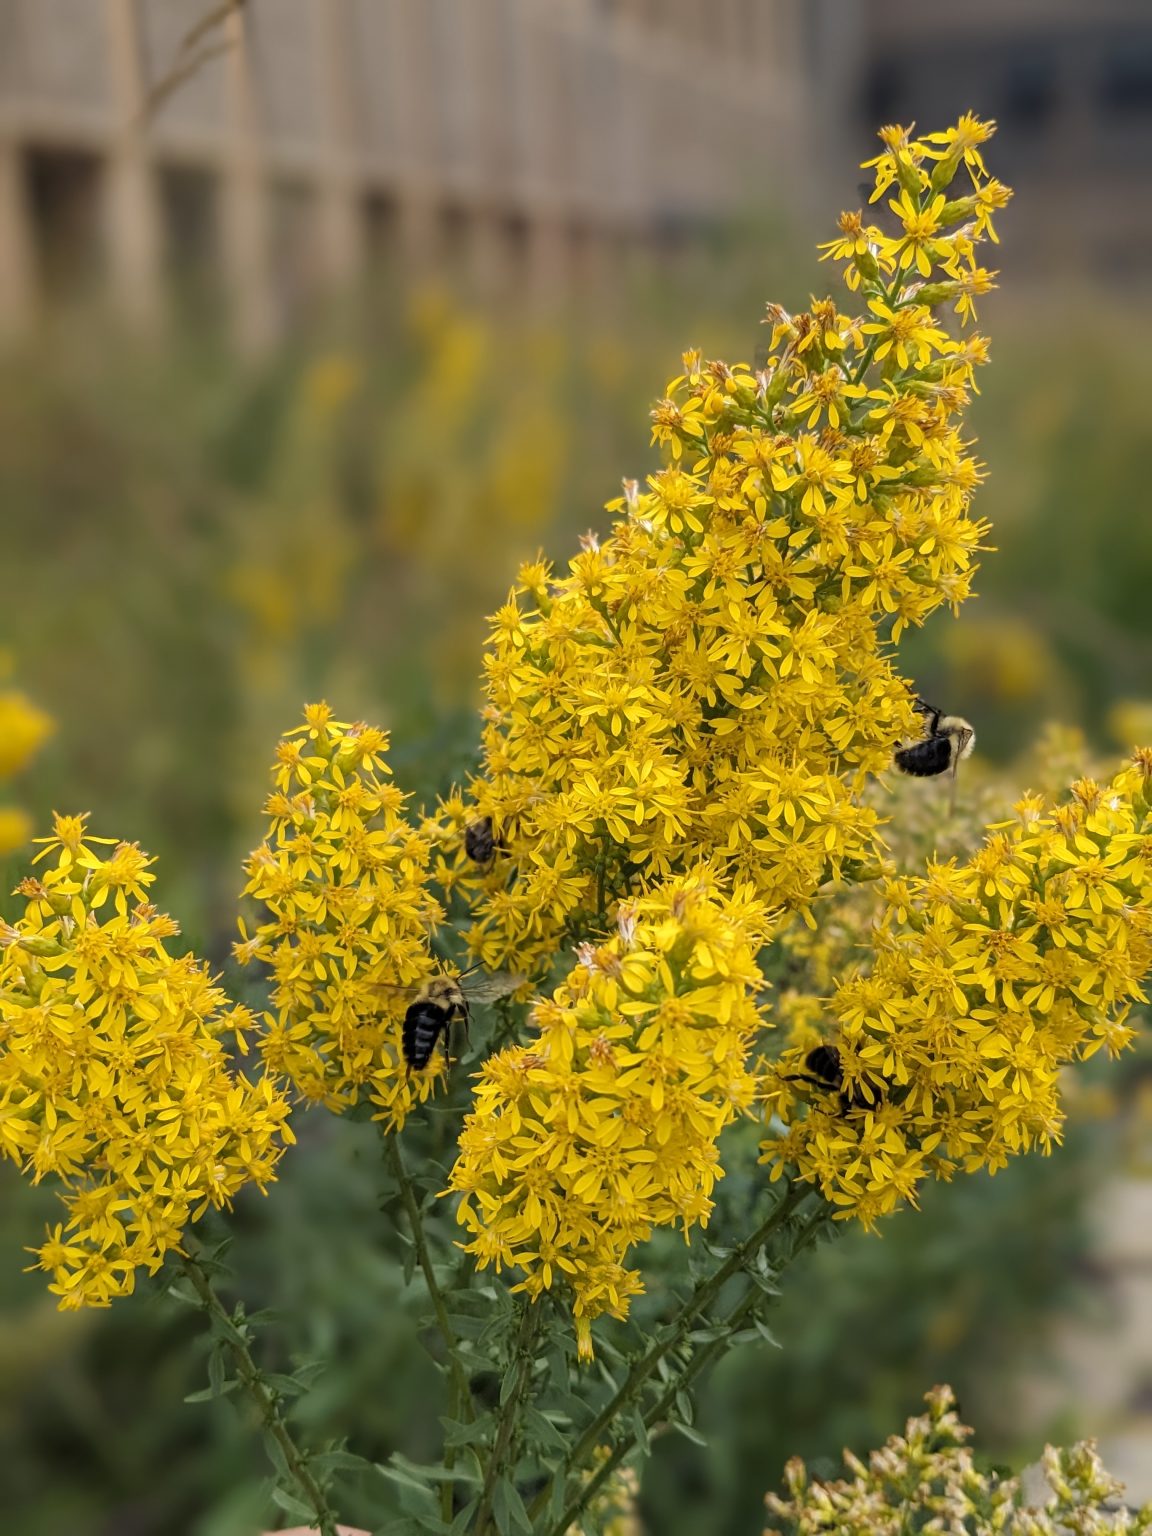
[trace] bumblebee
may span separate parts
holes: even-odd
[[[500,973],[484,978],[471,986],[466,994],[459,977],[434,976],[421,986],[406,1010],[402,1028],[402,1049],[405,1062],[409,1069],[422,1070],[428,1066],[438,1042],[442,1045],[446,1061],[450,1064],[450,1034],[453,1023],[460,1019],[467,1032],[470,1021],[470,1000],[492,1001],[511,994],[523,984],[524,977]]]
[[[927,734],[919,741],[895,750],[894,763],[898,770],[910,776],[933,777],[950,770],[952,775],[952,803],[954,807],[956,775],[959,763],[970,755],[975,741],[974,729],[969,722],[958,716],[948,716],[921,700],[915,700],[915,709],[926,718]]]
[[[402,1030],[402,1046],[404,1059],[409,1069],[422,1070],[427,1067],[438,1041],[442,1039],[445,1056],[449,1061],[449,1040],[452,1023],[459,1017],[467,1031],[470,1020],[470,1010],[468,1001],[458,981],[448,977],[437,977],[425,983],[405,1012]]]
[[[798,1074],[781,1074],[781,1080],[806,1082],[826,1091],[838,1093],[841,1113],[860,1108],[874,1108],[880,1096],[876,1089],[859,1082],[845,1089],[843,1067],[839,1049],[834,1045],[820,1044],[808,1052],[804,1061],[806,1072]]]
[[[491,816],[486,816],[467,825],[464,832],[464,847],[468,858],[479,864],[488,864],[492,859],[497,849],[504,846],[495,833]]]

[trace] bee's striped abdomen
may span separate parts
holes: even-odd
[[[441,1033],[448,1028],[449,1016],[446,1010],[437,1004],[418,1000],[407,1009],[403,1023],[402,1042],[404,1059],[409,1067],[421,1070],[427,1066]]]
[[[952,739],[945,735],[936,735],[897,750],[894,755],[896,765],[902,772],[914,776],[935,776],[944,772],[950,767],[952,758]]]

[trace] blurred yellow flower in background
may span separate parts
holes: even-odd
[[[0,786],[24,770],[54,728],[52,720],[23,693],[13,688],[0,688]],[[0,859],[25,845],[31,836],[32,824],[30,817],[18,807],[0,804]],[[11,659],[0,650],[0,679],[6,678],[11,669]]]
[[[2,690],[0,694],[0,779],[10,778],[24,769],[51,731],[52,723],[48,716],[34,705],[23,693],[15,690]]]
[[[1152,740],[1152,700],[1125,699],[1116,703],[1109,712],[1107,719],[1107,727],[1114,742],[1123,749],[1130,750],[1138,743]]]

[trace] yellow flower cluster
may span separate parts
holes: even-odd
[[[871,969],[841,980],[828,1005],[843,1083],[826,1087],[783,1079],[807,1071],[803,1044],[791,1048],[765,1076],[765,1101],[776,1123],[763,1149],[775,1177],[793,1167],[848,1215],[871,1225],[930,1177],[1003,1166],[1009,1156],[1036,1147],[1047,1150],[1062,1132],[1058,1073],[1065,1064],[1104,1047],[1115,1053],[1133,1038],[1126,1018],[1152,960],[1152,751],[1144,751],[1106,787],[1086,778],[1073,785],[1069,802],[1051,808],[1038,794],[1019,801],[1013,821],[996,825],[969,861],[930,865],[924,877],[887,880]]]
[[[25,768],[52,729],[52,721],[20,691],[6,688],[0,691],[0,783],[11,778]],[[0,805],[0,858],[23,846],[31,836],[31,823],[26,813],[16,806]],[[0,676],[7,670],[4,656],[0,654]]]
[[[616,934],[600,945],[581,945],[578,965],[550,999],[538,1002],[532,1015],[537,1038],[488,1058],[476,1084],[474,1112],[467,1118],[450,1186],[463,1194],[458,1211],[481,1267],[518,1265],[526,1276],[520,1287],[534,1298],[559,1281],[571,1287],[580,1353],[591,1354],[591,1321],[604,1311],[621,1317],[640,1286],[639,1274],[625,1267],[627,1251],[661,1225],[681,1225],[685,1233],[709,1219],[713,1183],[721,1175],[716,1144],[722,1128],[752,1105],[757,1082],[748,1067],[749,1050],[762,1024],[755,996],[763,983],[754,958],[769,926],[748,889],[724,896],[706,875],[688,875],[619,910]]]
[[[55,1228],[37,1254],[64,1309],[103,1304],[132,1290],[137,1268],[155,1273],[186,1227],[210,1206],[225,1207],[244,1184],[267,1185],[290,1133],[286,1100],[267,1075],[254,1080],[230,1068],[226,1036],[252,1026],[246,1010],[232,1009],[199,960],[169,955],[164,942],[177,932],[176,924],[146,901],[150,861],[136,846],[86,837],[83,818],[56,818],[55,833],[37,859],[51,861],[38,877],[21,882],[27,910],[15,926],[0,925],[0,1151],[40,1180],[48,1175],[60,1181],[69,1219]]]
[[[966,856],[983,840],[987,826],[1001,817],[1026,783],[1047,796],[1060,796],[1091,760],[1086,740],[1079,730],[1049,725],[1039,732],[1026,754],[1007,770],[990,773],[984,764],[966,766],[959,779],[955,809],[945,820],[940,817],[941,796],[935,786],[894,774],[867,786],[865,800],[886,813],[884,875],[923,867],[927,860]],[[770,1013],[781,1043],[775,1055],[791,1045],[802,1047],[801,1055],[820,1043],[826,1026],[825,1003],[843,977],[859,967],[862,952],[871,946],[872,932],[883,906],[882,883],[878,880],[852,886],[844,885],[821,902],[818,925],[813,929],[793,919],[774,935],[774,962],[767,975],[775,985]]]
[[[764,1532],[768,1536],[890,1536],[912,1531],[963,1532],[975,1536],[1151,1536],[1152,1504],[1137,1511],[1123,1502],[1124,1486],[1106,1472],[1091,1441],[1063,1449],[1046,1447],[1042,1468],[1051,1493],[1042,1505],[1026,1503],[1020,1480],[980,1470],[966,1442],[973,1432],[959,1421],[952,1389],[941,1385],[925,1395],[929,1411],[908,1421],[903,1436],[893,1436],[865,1462],[850,1452],[843,1453],[848,1476],[833,1482],[810,1482],[805,1464],[796,1457],[785,1467],[786,1498],[772,1493],[765,1497],[770,1516],[783,1521],[785,1527]]]
[[[401,1053],[401,1023],[412,993],[434,970],[428,938],[443,912],[427,888],[429,842],[404,819],[405,796],[386,777],[387,734],[371,726],[334,722],[325,703],[308,707],[304,724],[280,741],[274,773],[275,788],[266,805],[270,834],[248,859],[245,894],[259,902],[268,916],[235,947],[241,963],[261,960],[272,968],[274,1013],[267,1014],[260,1047],[269,1070],[289,1078],[304,1095],[338,1110],[353,1104],[366,1091],[389,1128],[399,1128],[413,1104],[428,1098],[443,1067],[435,1060],[426,1071],[409,1074]]]
[[[984,526],[968,514],[980,470],[963,443],[959,423],[986,342],[948,336],[936,311],[952,302],[967,322],[973,296],[992,282],[973,257],[1007,191],[985,177],[977,148],[993,128],[966,118],[947,134],[913,142],[901,130],[885,130],[876,188],[899,182],[893,234],[847,214],[832,250],[868,303],[864,316],[849,317],[828,299],[795,316],[771,305],[769,358],[761,370],[685,355],[684,369],[653,412],[653,437],[665,447],[666,466],[609,506],[619,517],[604,540],[590,533],[565,574],[540,561],[525,567],[507,603],[495,616],[487,657],[483,771],[428,828],[444,848],[439,878],[473,898],[472,952],[493,968],[542,966],[565,938],[602,928],[614,903],[705,861],[729,884],[749,883],[763,904],[806,912],[820,888],[875,866],[878,817],[857,795],[867,776],[888,766],[894,744],[919,732],[908,689],[893,667],[888,646],[907,627],[968,596]],[[483,869],[466,859],[462,829],[490,817],[497,851]],[[944,189],[963,163],[973,188],[947,201]]]

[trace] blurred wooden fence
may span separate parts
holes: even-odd
[[[547,293],[626,261],[640,245],[689,241],[723,211],[783,175],[809,123],[809,11],[821,0],[385,0],[252,0],[229,7],[216,0],[0,0],[0,326],[17,330],[55,290],[87,285],[109,290],[127,313],[149,321],[163,308],[168,272],[201,269],[220,281],[241,340],[259,347],[311,294],[350,281],[374,257],[395,258],[421,270],[438,262],[458,263],[479,283]]]

